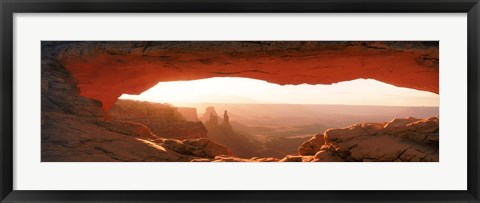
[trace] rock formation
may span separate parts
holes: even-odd
[[[80,91],[77,86],[78,82],[62,65],[62,64],[55,60],[44,59],[41,62],[42,69],[41,74],[41,100],[42,122],[44,122],[44,115],[51,113],[62,113],[71,114],[79,116],[103,118],[105,117],[105,112],[101,109],[102,105],[100,101],[86,98],[80,95]]]
[[[315,155],[325,143],[324,136],[323,134],[316,134],[309,140],[303,143],[298,149],[298,154],[301,155]]]
[[[197,109],[196,108],[186,107],[176,107],[177,112],[178,112],[183,116],[184,120],[193,122],[197,122],[199,121],[197,113]]]
[[[289,155],[280,160],[267,157],[258,158],[257,154],[264,154],[265,147],[233,130],[226,111],[221,125],[213,107],[206,120],[212,124],[206,137],[205,127],[202,123],[189,121],[196,116],[183,114],[173,106],[149,105],[112,107],[122,93],[139,94],[161,81],[188,80],[221,76],[239,76],[259,79],[280,84],[327,84],[359,78],[371,78],[398,86],[418,89],[438,93],[438,42],[410,42],[406,43],[390,42],[49,42],[43,41],[42,46],[41,75],[41,161],[47,162],[58,161],[86,161],[90,162],[107,161],[243,161],[280,161],[284,162],[303,161],[439,161],[438,117],[423,119],[409,118],[393,120],[387,123],[361,123],[341,129],[330,129],[310,139],[298,149],[298,155]]]
[[[206,108],[205,112],[200,119],[201,121],[205,123],[206,122],[213,119],[218,116],[213,106],[210,106]],[[218,120],[217,123],[218,125]]]
[[[298,152],[299,155],[314,157],[312,161],[410,161],[416,162],[423,161],[439,161],[439,117],[434,117],[423,119],[418,119],[410,117],[402,119],[395,119],[387,123],[360,123],[341,129],[329,129],[323,135],[317,134],[299,147]],[[286,160],[293,160],[291,158]]]
[[[276,137],[272,138],[268,138],[264,140],[264,146],[269,150],[264,152],[266,155],[277,158],[282,158],[286,156],[286,155],[295,154],[297,153],[298,149],[303,143],[309,139],[308,137]]]
[[[214,77],[247,77],[279,84],[329,84],[361,78],[370,78],[397,86],[410,88],[438,93],[438,78],[439,45],[437,41],[426,42],[414,41],[403,42],[387,41],[377,42],[359,41],[355,42],[343,41],[228,41],[224,42],[214,41],[203,41],[113,42],[57,42],[41,41],[42,54],[59,61],[78,81],[78,87],[82,96],[100,101],[105,109],[109,109],[121,94],[139,94],[162,81],[190,80]]]
[[[219,127],[218,120],[218,116],[214,115],[215,114],[210,113],[210,119],[205,122],[205,124],[206,128],[211,130],[215,129]]]
[[[115,104],[109,111],[111,119],[116,120],[135,122],[145,125],[157,135],[164,138],[186,139],[199,138],[207,138],[207,131],[204,125],[200,121],[194,122],[185,120],[185,117],[179,112],[177,108],[170,105],[156,103],[126,100],[118,100]]]
[[[231,123],[230,125],[229,117],[226,110],[224,112],[223,121],[221,125],[221,127],[226,129],[227,130],[231,130],[232,128]]]
[[[220,145],[208,139],[204,138],[199,139],[187,139],[182,141],[173,139],[160,139],[160,141],[156,140],[156,144],[157,143],[166,148],[171,149],[176,152],[180,154],[193,156],[198,157],[211,158],[215,158],[216,156],[225,155],[232,156],[233,154],[229,149],[222,145]]]
[[[183,118],[180,113],[177,112],[175,107],[168,104],[155,103],[151,102],[130,100],[118,100],[112,107],[108,112],[113,119],[123,119],[121,120],[130,119],[155,118],[162,119],[168,121],[179,120]]]
[[[224,155],[218,155],[220,156],[216,156],[213,158],[204,158],[194,159],[190,161],[193,162],[278,162],[279,160],[280,159],[270,157],[264,158],[255,157],[251,158],[240,158],[232,156]]]
[[[283,158],[284,159],[279,160],[279,162],[309,162],[313,161],[313,158],[310,156],[293,155],[288,155]]]

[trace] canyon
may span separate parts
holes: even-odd
[[[223,111],[223,116],[219,116],[213,107],[199,117],[196,109],[148,102],[117,100],[122,93],[139,94],[161,81],[189,80],[219,76],[237,76],[255,78],[279,84],[327,84],[359,78],[371,78],[398,86],[438,93],[438,42],[410,42],[406,43],[388,42],[211,42],[204,43],[196,42],[53,42],[43,41],[42,46],[41,75],[41,162],[108,162],[112,161],[129,162],[289,162],[356,161],[439,161],[439,116],[424,118],[405,117],[383,122],[362,122],[334,128],[322,129],[310,137],[295,139],[288,137],[278,137],[275,143],[264,142],[260,144],[247,133],[242,132],[245,124],[230,119],[229,111]],[[294,148],[282,149],[280,143],[290,143]]]

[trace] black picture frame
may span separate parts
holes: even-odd
[[[479,106],[479,46],[479,21],[480,5],[478,0],[387,0],[383,1],[373,0],[257,0],[232,0],[228,1],[214,0],[89,0],[82,1],[78,0],[69,1],[65,0],[0,0],[1,20],[1,53],[0,57],[1,65],[1,99],[0,174],[0,199],[4,202],[52,202],[56,201],[65,202],[69,201],[84,202],[244,202],[367,202],[375,201],[396,202],[418,202],[422,201],[435,202],[479,202],[479,147],[480,147],[478,126]],[[13,190],[13,113],[13,44],[13,13],[71,13],[136,13],[155,12],[178,13],[254,13],[258,12],[275,13],[315,13],[319,12],[340,13],[467,13],[468,23],[468,155],[468,189],[464,191],[33,191]]]

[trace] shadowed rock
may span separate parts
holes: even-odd
[[[310,155],[315,153],[315,161],[412,161],[416,162],[421,161],[439,161],[439,118],[435,117],[420,119],[410,117],[403,119],[395,119],[387,123],[360,123],[341,129],[328,129],[324,134],[325,143],[322,145],[322,139],[319,139],[317,135],[307,142],[304,143],[299,149],[299,154],[304,155]],[[322,147],[318,148],[319,144]]]

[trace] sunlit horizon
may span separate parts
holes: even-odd
[[[123,94],[119,99],[127,99],[163,103],[168,103],[174,105],[181,105],[199,103],[225,103],[248,104],[321,104],[354,105],[397,106],[439,106],[439,95],[430,92],[398,87],[371,79],[359,79],[331,84],[332,85],[310,85],[306,84],[296,85],[280,85],[256,79],[233,77],[216,77],[212,78],[186,81],[160,82],[153,87],[139,95],[133,95]]]

